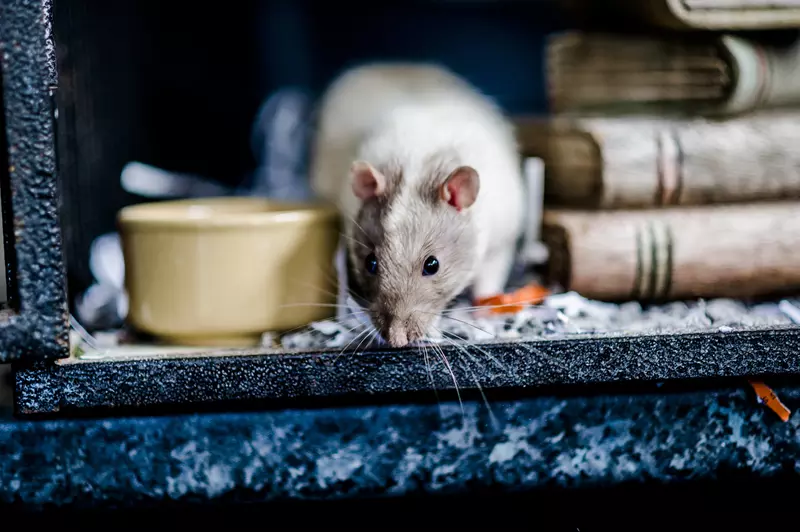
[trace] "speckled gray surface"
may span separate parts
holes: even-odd
[[[535,389],[546,386],[669,381],[732,378],[737,380],[762,375],[787,377],[800,375],[800,327],[708,333],[692,333],[544,341],[470,344],[468,349],[450,345],[441,346],[450,364],[431,357],[429,362],[417,348],[367,350],[341,357],[338,350],[289,354],[258,353],[155,358],[69,363],[20,369],[16,374],[16,409],[22,414],[45,414],[67,416],[78,410],[156,407],[173,404],[192,405],[238,404],[249,401],[330,400],[413,392],[429,393],[434,385],[438,390],[460,388],[510,389],[517,388]]]
[[[507,402],[489,402],[497,423],[495,430],[488,409],[480,402],[464,404],[464,416],[457,403],[362,407],[311,410],[120,419],[0,422],[0,502],[35,506],[43,504],[128,505],[167,500],[269,500],[459,492],[480,487],[501,487],[511,490],[551,486],[606,486],[627,481],[713,479],[720,470],[749,472],[763,477],[800,471],[800,423],[796,415],[786,424],[756,403],[747,389],[714,391],[562,398],[546,397]],[[793,407],[800,398],[800,390],[778,390],[783,401]]]
[[[6,227],[3,233],[6,256],[5,273],[8,283],[9,304],[20,312],[0,320],[0,362],[24,358],[39,360],[68,356],[68,317],[62,249],[62,239],[58,205],[54,135],[54,109],[51,97],[56,78],[54,49],[50,22],[51,0],[21,0],[13,2],[0,2],[0,65],[2,69],[2,93],[3,116],[0,120],[0,158],[4,161],[0,168],[0,180],[3,184],[2,211],[13,214],[13,227]]]

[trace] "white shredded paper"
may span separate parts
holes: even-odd
[[[514,314],[479,317],[466,304],[456,305],[447,315],[455,319],[440,319],[436,327],[451,339],[467,341],[494,340],[556,339],[577,334],[637,333],[646,334],[712,331],[726,332],[761,327],[795,324],[788,312],[800,314],[800,307],[795,303],[749,305],[731,299],[672,303],[645,309],[635,302],[618,305],[589,300],[573,292],[550,296],[542,305],[530,307]],[[370,342],[366,341],[369,335],[363,334],[366,318],[364,314],[350,314],[333,320],[313,323],[309,328],[283,337],[280,345],[285,349],[300,349],[345,348],[359,350],[380,343],[380,339]],[[435,343],[440,339],[430,338]]]
[[[617,304],[589,300],[574,292],[553,294],[540,305],[528,307],[516,313],[503,315],[480,315],[471,308],[468,301],[457,301],[435,327],[451,340],[471,342],[489,340],[557,339],[561,336],[580,334],[635,333],[644,334],[710,331],[728,332],[755,327],[800,324],[800,306],[795,302],[784,300],[779,303],[748,304],[732,299],[716,299],[691,302],[677,302],[645,308],[637,302]],[[335,261],[339,285],[337,314],[335,319],[312,323],[308,328],[282,337],[281,347],[288,350],[329,349],[361,350],[384,342],[378,337],[373,338],[369,317],[346,292],[347,276],[345,264],[345,246],[341,243]],[[425,341],[439,342],[442,338],[430,338]]]

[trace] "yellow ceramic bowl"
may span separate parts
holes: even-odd
[[[321,205],[283,203],[251,198],[214,198],[212,199],[170,201],[133,205],[120,211],[118,221],[126,267],[126,285],[129,297],[128,322],[138,330],[154,335],[169,343],[196,346],[255,346],[264,331],[283,331],[335,315],[336,276],[333,264],[340,230],[336,209]]]

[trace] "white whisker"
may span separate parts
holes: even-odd
[[[450,364],[445,354],[441,347],[437,344],[432,344],[434,351],[438,350],[438,353],[450,374],[452,378],[460,407],[463,417],[465,414],[463,404],[456,377]]]
[[[441,401],[440,401],[437,388],[436,388],[430,361],[430,358],[428,350],[428,346],[423,343],[417,348],[422,350],[422,352],[425,362],[428,374],[433,391],[437,401],[437,404],[441,405]]]
[[[491,361],[495,363],[500,370],[506,372],[511,373],[511,369],[505,366],[493,355],[482,348],[478,345],[474,344],[470,344],[470,348],[471,347],[478,350],[484,355]],[[454,333],[448,333],[458,338],[463,341],[469,340]]]
[[[365,336],[354,350],[354,352],[358,352],[361,347],[364,343],[366,341],[369,339],[370,343],[374,338],[374,337],[377,333],[377,332],[376,328],[371,330],[371,332],[369,328],[367,329],[368,333],[369,334]],[[367,345],[370,346],[369,342]]]
[[[488,310],[522,306],[524,308],[528,308],[539,305],[543,302],[544,298],[535,298],[532,299],[503,304],[491,305],[479,305],[463,307],[456,307],[445,310],[441,313],[446,314],[463,311],[468,312],[482,310]]]
[[[340,235],[346,239],[356,244],[361,246],[366,249],[371,249],[370,247],[354,238],[350,236],[340,232]]]
[[[498,421],[490,405],[487,397],[475,374],[469,366],[462,361],[462,366],[470,373],[476,386],[477,387],[489,414],[493,426],[496,431],[499,427]],[[466,348],[451,340],[446,338],[444,339],[460,350],[471,359],[475,360],[466,349]]]
[[[485,333],[493,338],[497,336],[484,329],[466,321],[456,318],[450,316],[440,315],[433,313],[417,310],[415,311],[426,314],[436,315],[446,319],[449,319],[463,324]]]
[[[279,308],[300,307],[309,307],[332,308],[342,308],[349,311],[352,311],[352,313],[363,313],[366,311],[357,311],[353,310],[350,306],[344,304],[322,303],[318,303],[310,302],[308,303],[293,303],[280,305]]]
[[[348,348],[351,345],[365,334],[369,333],[369,328],[365,328],[364,330],[360,332],[346,344],[344,348],[340,351],[334,359],[333,363],[335,364],[342,355]],[[363,326],[362,324],[358,324],[352,329],[347,332],[351,332],[359,327]]]
[[[338,317],[333,317],[325,319],[319,320],[313,323],[332,323],[340,326],[341,327],[345,327],[346,325],[340,321]],[[308,329],[312,324],[305,324],[282,332],[281,335],[283,337],[287,336],[295,332],[299,331],[303,329]]]

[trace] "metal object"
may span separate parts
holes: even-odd
[[[68,355],[68,316],[59,214],[54,135],[54,113],[53,96],[56,89],[55,48],[51,27],[51,4],[49,0],[20,2],[12,0],[0,0],[0,61],[2,68],[3,137],[0,170],[7,285],[10,308],[0,320],[0,362],[62,359]]]
[[[454,393],[456,380],[461,394],[475,395],[479,387],[492,396],[502,390],[521,395],[519,391],[554,387],[564,392],[579,389],[571,385],[616,385],[667,381],[733,379],[734,384],[752,376],[775,375],[786,377],[800,374],[800,329],[792,327],[773,330],[686,334],[640,335],[612,338],[476,344],[467,353],[450,345],[440,345],[454,374],[433,353],[429,365],[417,348],[371,350],[339,356],[338,348],[324,352],[277,353],[273,350],[218,354],[145,356],[130,356],[119,360],[71,361],[52,367],[21,370],[17,374],[17,409],[20,414],[50,414],[88,410],[190,407],[194,410],[222,405],[246,405],[255,401],[286,405],[286,401],[330,406],[332,401],[375,403],[397,394]]]

